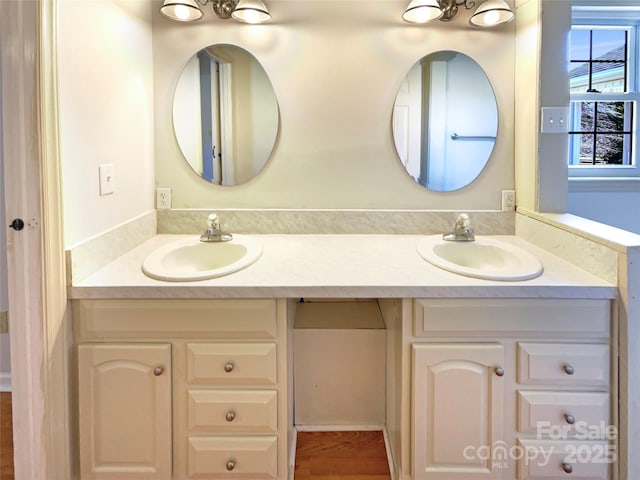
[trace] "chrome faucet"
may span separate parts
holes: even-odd
[[[221,229],[219,220],[216,214],[213,213],[208,216],[208,226],[204,234],[200,235],[200,242],[223,242],[232,240],[233,238],[232,234],[224,232]]]
[[[475,240],[474,229],[470,225],[470,220],[468,215],[462,212],[456,219],[455,225],[453,231],[442,235],[443,240],[447,241],[460,242],[469,242]]]

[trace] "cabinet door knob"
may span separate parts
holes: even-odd
[[[575,372],[575,370],[573,366],[569,364],[565,364],[563,367],[564,372],[568,375],[573,375]]]
[[[500,377],[504,376],[505,372],[503,368],[501,367],[495,367],[494,371],[497,376]]]
[[[226,413],[225,418],[227,422],[231,422],[234,421],[236,414],[234,411],[231,410]]]
[[[229,373],[233,371],[234,367],[234,363],[232,362],[227,362],[224,367],[225,372]]]
[[[236,465],[236,461],[232,459],[231,459],[227,461],[225,466],[227,471],[233,471]]]
[[[576,420],[574,416],[569,414],[565,414],[564,416],[566,423],[571,425],[575,424]]]
[[[153,369],[153,373],[155,376],[159,376],[163,374],[164,370],[165,369],[161,366],[158,366]]]
[[[571,464],[567,463],[563,463],[562,466],[563,471],[568,474],[571,474],[573,471],[573,467]]]

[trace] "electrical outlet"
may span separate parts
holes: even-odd
[[[515,211],[516,204],[515,195],[515,190],[502,190],[502,212],[511,212]]]
[[[168,187],[158,187],[156,190],[156,209],[171,209],[171,189]]]
[[[543,107],[541,111],[541,133],[568,133],[568,109],[565,107]]]
[[[114,164],[103,164],[99,166],[99,190],[101,196],[112,194],[114,193],[114,186],[115,182],[114,173]]]

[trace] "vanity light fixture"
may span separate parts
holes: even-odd
[[[164,0],[163,5],[160,9],[160,13],[173,20],[187,22],[199,20],[203,15],[201,7],[211,4],[214,12],[219,19],[227,19],[232,18],[240,22],[256,24],[268,21],[271,17],[269,12],[262,0]]]
[[[427,23],[436,20],[445,21],[449,21],[455,17],[461,5],[468,10],[474,8],[478,2],[470,0],[411,0],[401,17],[406,21],[412,23]],[[504,23],[510,22],[516,16],[504,0],[479,0],[481,3],[469,20],[470,24],[479,27],[492,27]]]

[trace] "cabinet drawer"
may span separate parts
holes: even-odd
[[[277,381],[276,366],[276,343],[255,344],[223,343],[215,343],[199,344],[187,344],[187,382],[194,384],[229,385],[275,385]]]
[[[600,344],[573,344],[551,343],[518,343],[518,382],[522,384],[574,385],[595,386],[608,386],[609,382],[610,359],[608,345]]]
[[[607,457],[616,453],[605,442],[589,441],[577,441],[571,442],[527,440],[521,440],[518,445],[523,453],[522,458],[518,458],[517,475],[518,480],[534,480],[568,478],[580,480],[608,480],[609,463],[616,458]]]
[[[464,334],[469,334],[475,337],[505,337],[538,335],[541,331],[557,337],[574,338],[598,338],[607,339],[610,335],[610,304],[608,300],[568,299],[557,300],[551,299],[418,299],[414,301],[414,335],[418,337],[439,337]]]
[[[277,437],[199,437],[191,436],[188,441],[188,472],[189,478],[230,478],[252,480],[265,480],[277,478]]]
[[[133,299],[127,300],[117,299],[75,300],[72,305],[75,330],[81,338],[88,337],[111,338],[138,338],[142,337],[167,338],[181,338],[205,335],[226,338],[276,338],[276,301],[272,299],[188,299]]]
[[[523,433],[535,434],[539,436],[558,435],[566,435],[566,438],[586,434],[589,428],[608,424],[609,416],[609,394],[596,392],[558,392],[518,391],[518,432]]]
[[[277,391],[271,390],[188,390],[188,427],[190,431],[209,431],[214,430],[218,433],[252,433],[273,434],[277,433]]]

